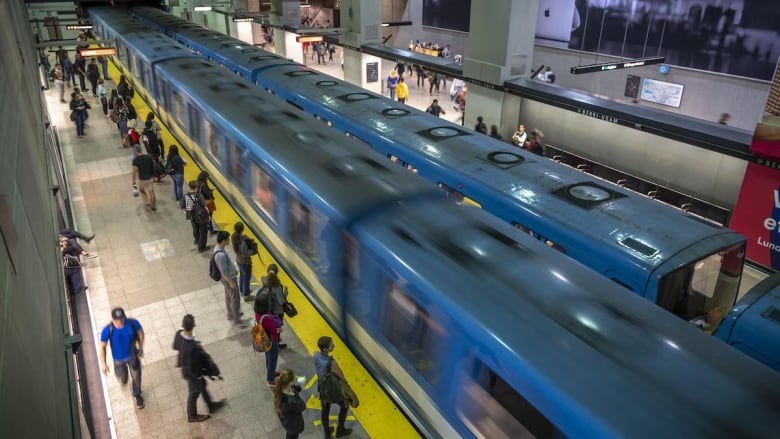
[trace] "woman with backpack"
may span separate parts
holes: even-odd
[[[128,129],[128,110],[124,103],[123,97],[122,99],[121,96],[117,96],[114,102],[114,108],[111,114],[111,120],[116,124],[120,134],[120,136],[124,141],[124,137],[127,133]],[[116,90],[111,92],[113,96],[113,94]]]
[[[263,328],[270,338],[272,342],[271,348],[265,352],[265,356],[267,373],[266,379],[268,387],[275,388],[276,369],[280,347],[279,340],[281,329],[281,324],[278,319],[271,311],[267,300],[268,296],[258,293],[254,303],[255,319]]]
[[[285,305],[287,302],[288,292],[287,288],[282,285],[278,277],[278,267],[274,264],[269,264],[267,271],[267,275],[261,279],[262,286],[258,296],[259,299],[268,303],[268,306],[271,313],[278,318],[280,326],[284,324]],[[279,343],[279,348],[283,349],[287,348],[287,344],[277,340]]]
[[[173,181],[173,187],[175,199],[178,203],[182,199],[183,195],[184,171],[184,166],[186,166],[186,161],[180,156],[177,145],[170,145],[168,153],[168,159],[166,165],[166,171]]]
[[[207,224],[207,229],[210,234],[215,234],[212,221],[213,213],[216,209],[215,200],[213,190],[208,185],[209,174],[205,171],[201,171],[197,178],[198,186],[198,191],[203,197],[205,199],[206,207],[209,213],[209,220]]]

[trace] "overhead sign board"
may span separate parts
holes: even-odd
[[[323,41],[323,37],[321,36],[310,35],[306,35],[304,36],[298,36],[296,37],[296,41],[301,43],[306,42],[319,42]]]
[[[99,48],[82,48],[78,49],[79,56],[85,57],[108,56],[112,56],[116,55],[116,48],[112,47],[103,47]]]
[[[639,67],[649,65],[661,64],[665,61],[665,57],[654,57],[650,58],[632,60],[599,64],[594,64],[582,66],[575,66],[571,67],[570,72],[573,74],[580,74],[614,70],[635,67]]]

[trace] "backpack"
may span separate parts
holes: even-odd
[[[256,242],[250,238],[245,236],[246,245],[248,250],[248,254],[251,256],[258,254],[258,246],[257,242]]]
[[[131,352],[135,357],[141,352],[140,345],[140,339],[135,325],[133,322],[137,322],[137,320],[129,318],[126,318],[124,323],[130,325],[133,335],[133,343],[132,347]],[[115,327],[112,321],[108,326],[109,326],[108,340],[107,341],[110,345],[112,342],[112,338]]]
[[[220,281],[222,276],[218,266],[215,259],[216,254],[221,253],[226,253],[222,250],[218,250],[211,255],[209,262],[209,276],[215,281]]]
[[[262,324],[263,318],[267,318],[267,315],[263,315],[258,322],[256,322],[252,329],[252,343],[254,351],[259,352],[266,352],[270,350],[273,346],[273,342],[271,338],[265,330]]]
[[[198,224],[205,224],[210,220],[209,214],[205,206],[201,201],[200,196],[198,196],[193,200],[193,204],[191,209],[188,213],[190,218]],[[192,195],[186,194],[185,193],[185,197],[189,195],[191,200]]]

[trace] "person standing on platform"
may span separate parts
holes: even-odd
[[[71,120],[75,122],[77,136],[82,138],[85,134],[85,123],[88,116],[87,114],[87,110],[90,106],[80,93],[74,92],[69,105],[71,112]]]
[[[195,325],[194,315],[188,314],[183,317],[181,330],[177,331],[173,343],[173,349],[178,352],[176,367],[180,368],[182,375],[187,382],[188,390],[187,406],[186,406],[188,422],[202,422],[210,418],[211,415],[197,414],[197,398],[202,395],[210,413],[214,413],[225,405],[225,400],[213,401],[207,390],[206,376],[219,376],[219,371],[211,358],[205,351],[199,342],[194,339],[193,332]]]
[[[435,88],[436,94],[437,97],[439,94],[439,76],[438,74],[434,72],[430,72],[428,76],[430,85],[429,90],[429,95],[432,96]]]
[[[543,135],[542,131],[538,129],[534,129],[531,134],[531,138],[526,141],[525,146],[526,149],[537,155],[544,156],[544,150],[543,146],[541,142]]]
[[[276,380],[274,391],[274,407],[277,414],[286,433],[285,439],[297,439],[304,430],[305,424],[303,414],[306,408],[306,402],[300,397],[301,387],[295,381],[295,374],[291,369],[285,368],[281,372]]]
[[[407,101],[409,92],[408,87],[403,77],[400,77],[397,84],[396,89],[396,94],[398,102],[404,103]]]
[[[198,185],[197,181],[193,180],[188,183],[189,188],[189,192],[183,195],[180,201],[180,207],[184,209],[186,213],[186,218],[190,220],[193,232],[193,243],[197,245],[198,252],[204,252],[210,248],[207,244],[207,226],[205,222],[201,222],[196,213],[196,206],[205,210],[205,200],[202,195],[197,191]]]
[[[75,238],[69,238],[64,235],[60,235],[60,246],[62,259],[63,269],[66,281],[66,286],[70,295],[72,296],[85,290],[86,288],[83,275],[80,257],[83,251],[82,247],[78,243]]]
[[[138,409],[143,409],[145,405],[141,390],[141,382],[142,374],[141,359],[143,355],[143,346],[145,338],[143,328],[137,319],[126,318],[123,308],[115,308],[111,311],[112,321],[102,329],[100,339],[100,357],[102,370],[107,376],[109,369],[106,358],[106,347],[110,343],[115,375],[123,385],[127,384],[129,374],[132,379],[132,392]]]
[[[229,233],[225,231],[219,231],[216,238],[217,244],[214,248],[213,257],[217,267],[221,275],[221,282],[224,288],[227,313],[227,317],[237,329],[244,329],[247,327],[240,318],[240,299],[238,289],[237,275],[236,268],[226,250],[230,237]]]
[[[477,123],[475,127],[475,131],[487,135],[487,127],[483,120],[483,116],[478,116],[477,119]]]
[[[422,84],[423,93],[424,91],[425,85],[426,73],[421,65],[415,65],[414,67],[416,75],[417,81],[417,88],[420,89]]]
[[[265,358],[267,374],[266,376],[267,386],[272,388],[275,387],[276,370],[280,350],[279,343],[281,328],[281,323],[275,315],[271,312],[271,308],[266,304],[262,303],[256,299],[254,304],[256,321],[261,325],[271,339],[272,343],[271,349],[265,352]]]
[[[523,124],[519,124],[517,130],[513,134],[511,140],[512,144],[518,147],[523,148],[527,139],[527,133]]]
[[[168,168],[170,171],[170,176],[173,182],[173,188],[175,200],[179,203],[183,197],[184,171],[184,166],[186,166],[186,161],[180,156],[177,145],[170,145],[168,152],[167,159]]]
[[[87,76],[86,69],[86,60],[84,57],[77,53],[75,58],[74,67],[75,72],[79,78],[79,83],[82,91],[85,93],[89,90],[86,89],[86,84],[85,80]]]
[[[493,138],[498,140],[503,141],[503,138],[498,131],[498,127],[494,124],[492,126],[491,124],[489,136]]]
[[[213,213],[216,209],[214,193],[212,188],[210,188],[208,184],[209,176],[208,172],[202,170],[197,177],[198,187],[198,192],[203,195],[209,215],[209,220],[207,224],[207,229],[210,234],[214,234],[216,233],[213,226]]]
[[[100,74],[98,66],[96,60],[93,58],[87,66],[87,78],[92,86],[91,90],[94,98],[98,96],[97,90],[98,86],[98,81],[100,78]]]
[[[64,97],[65,91],[65,78],[63,69],[60,64],[55,64],[53,75],[55,82],[59,88],[60,94],[60,102],[63,103],[67,102]]]
[[[121,140],[127,134],[128,130],[129,111],[125,104],[124,100],[121,96],[117,96],[112,113],[111,120],[115,122],[119,131]]]
[[[394,68],[389,74],[386,80],[386,86],[389,93],[390,99],[395,100],[395,93],[397,85],[399,81],[399,77],[397,72]]]
[[[335,44],[331,43],[328,43],[327,46],[327,50],[329,55],[328,62],[333,62],[333,56],[335,52],[336,48],[335,49]]]
[[[344,375],[338,364],[330,354],[334,350],[335,346],[331,337],[323,336],[319,338],[317,343],[319,351],[315,352],[313,358],[318,380],[320,385],[324,382],[329,375],[333,375],[342,381],[346,382]],[[330,425],[330,409],[332,404],[336,404],[340,407],[337,426],[335,430],[336,437],[342,437],[350,435],[352,430],[345,427],[345,423],[348,410],[348,406],[346,401],[328,401],[320,391],[321,406],[321,421],[324,431],[325,438],[329,438],[334,434],[334,429]]]
[[[231,236],[231,245],[236,256],[236,260],[239,270],[239,292],[245,302],[251,301],[254,299],[251,295],[250,288],[250,283],[252,275],[252,265],[251,254],[248,242],[248,237],[243,234],[244,228],[244,224],[239,221],[234,226],[234,232]]]
[[[97,59],[98,62],[101,66],[104,80],[110,80],[108,72],[108,61],[106,57],[104,56],[98,56]]]
[[[152,211],[156,211],[156,196],[154,190],[153,180],[155,163],[152,157],[143,153],[140,145],[134,145],[135,157],[132,162],[132,179],[133,187],[137,187],[145,203]]]
[[[104,83],[104,81],[101,77],[97,82],[97,94],[101,103],[102,109],[104,116],[108,116],[108,105],[107,92]]]

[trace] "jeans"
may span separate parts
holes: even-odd
[[[129,359],[120,361],[114,360],[114,366],[115,374],[122,384],[126,384],[128,380],[128,370],[129,368],[129,373],[132,378],[132,393],[135,398],[141,395],[141,378],[142,376],[140,359],[136,356],[134,356]]]
[[[240,317],[240,300],[239,293],[237,288],[232,288],[227,282],[223,280],[222,283],[224,288],[225,294],[225,299],[228,319],[237,324],[241,322]],[[233,279],[234,283],[237,279]]]
[[[108,60],[101,62],[101,64],[103,72],[103,76],[104,80],[110,80],[108,72]]]
[[[390,86],[388,87],[389,91],[389,96],[391,100],[394,100],[395,98],[395,88],[394,86]]]
[[[76,127],[76,132],[78,136],[83,136],[85,133],[84,128],[85,130],[85,119],[84,115],[82,115],[80,111],[77,111],[75,123]]]
[[[267,382],[272,384],[275,380],[276,376],[275,376],[279,353],[279,343],[274,341],[270,350],[265,352],[265,357],[267,372]]]
[[[199,251],[205,250],[207,241],[207,224],[201,224],[195,222],[195,221],[191,221],[193,232],[194,241],[197,246]]]
[[[175,199],[177,202],[180,201],[183,196],[183,192],[184,174],[170,174],[173,181],[173,187]]]
[[[128,132],[127,121],[127,120],[120,120],[117,124],[118,129],[120,134],[120,142],[124,137]]]
[[[187,406],[186,408],[188,417],[192,417],[197,415],[197,405],[196,407],[197,398],[202,394],[207,406],[212,407],[212,400],[206,388],[207,383],[204,377],[200,377],[193,379],[187,378],[188,390]]]
[[[252,264],[243,264],[239,263],[238,266],[240,275],[239,278],[239,291],[241,296],[246,297],[250,294],[250,284],[252,273]]]
[[[323,402],[321,412],[321,420],[325,433],[329,434],[330,430],[330,426],[329,419],[330,413],[331,403]],[[348,406],[346,405],[339,405],[340,409],[338,417],[337,431],[345,430],[345,423],[348,410]]]

